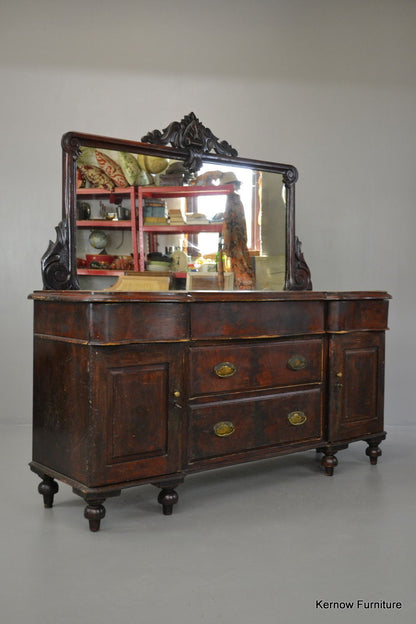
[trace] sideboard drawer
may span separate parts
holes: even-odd
[[[277,446],[286,443],[297,443],[309,440],[319,440],[322,436],[322,398],[320,387],[290,392],[283,392],[250,398],[201,404],[191,407],[189,429],[189,462],[223,456],[244,451]]]
[[[240,344],[195,347],[191,348],[190,359],[190,392],[191,396],[243,389],[260,388],[318,382],[322,379],[322,339],[316,339]]]
[[[281,337],[290,335],[323,334],[325,330],[325,309],[323,301],[289,301],[221,301],[198,303],[191,303],[190,310],[190,319],[191,337],[195,340],[242,338],[254,338]]]

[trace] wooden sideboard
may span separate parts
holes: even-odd
[[[86,501],[85,515],[92,531],[97,531],[105,514],[104,499],[120,494],[121,489],[151,482],[160,488],[159,498],[164,514],[169,515],[178,499],[176,488],[189,473],[311,449],[322,451],[322,467],[331,476],[337,463],[336,453],[354,441],[365,440],[370,463],[375,464],[381,452],[378,446],[383,439],[384,347],[389,295],[384,292],[234,292],[197,292],[171,291],[160,293],[66,291],[34,291],[34,425],[32,470],[42,478],[39,488],[46,507],[51,507],[60,480]]]

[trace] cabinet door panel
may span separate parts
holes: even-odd
[[[373,433],[383,430],[384,359],[384,334],[378,332],[358,333],[335,335],[330,341],[330,397],[329,424],[331,440],[351,438]]]
[[[181,345],[140,346],[132,345],[124,347],[104,347],[95,349],[95,365],[93,422],[96,432],[96,439],[100,441],[96,462],[98,468],[95,478],[109,484],[122,480],[136,480],[173,473],[180,470],[180,424],[181,408],[174,401],[174,392],[182,392],[182,349]]]
[[[111,368],[107,370],[110,402],[109,406],[108,429],[107,464],[167,454],[168,428],[168,406],[167,402],[169,369],[167,363]],[[157,397],[157,418],[155,418],[155,397]]]

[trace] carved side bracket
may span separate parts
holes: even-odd
[[[301,248],[302,244],[298,237],[296,235],[295,240],[295,257],[294,278],[294,282],[292,285],[292,290],[312,290],[311,276],[309,268],[304,258]]]
[[[172,147],[180,148],[186,150],[188,154],[184,164],[191,172],[195,172],[199,170],[202,164],[203,155],[213,151],[219,155],[234,157],[238,155],[237,151],[225,140],[221,141],[207,128],[200,122],[193,112],[183,118],[180,122],[174,121],[161,131],[157,130],[148,133],[141,139],[143,142],[158,145],[166,145],[171,142]]]
[[[57,234],[55,242],[49,241],[49,245],[41,260],[41,269],[44,289],[49,290],[62,290],[79,289],[79,284],[75,282],[70,269],[70,247],[68,241],[68,226],[66,221],[61,221],[55,229]]]

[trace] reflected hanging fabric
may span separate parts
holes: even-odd
[[[235,192],[231,192],[227,197],[226,204],[223,229],[224,249],[225,254],[230,258],[231,269],[234,274],[234,288],[238,290],[251,290],[255,288],[255,277],[248,250],[247,243],[247,232],[244,208],[239,195]]]

